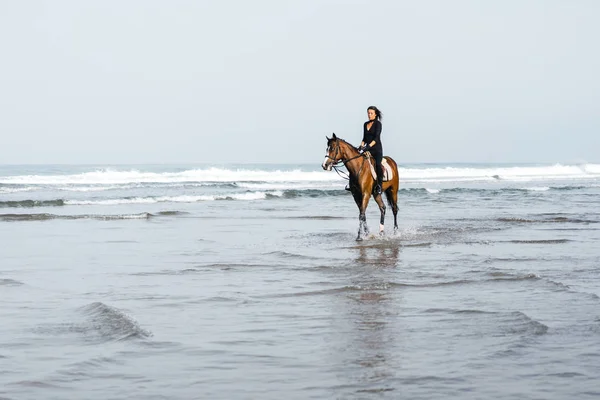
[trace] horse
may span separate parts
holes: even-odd
[[[332,138],[327,137],[327,152],[322,165],[323,169],[329,171],[339,163],[343,163],[349,173],[349,188],[359,209],[359,225],[357,241],[362,240],[362,232],[365,236],[369,234],[365,213],[372,194],[379,207],[381,215],[379,235],[384,235],[384,224],[386,208],[380,193],[373,195],[373,189],[376,182],[372,175],[370,162],[375,160],[366,153],[359,153],[358,149],[344,140],[337,137],[334,133]],[[392,170],[392,178],[383,182],[382,191],[386,196],[388,203],[392,208],[394,219],[394,233],[398,231],[397,218],[398,208],[397,199],[399,180],[397,163],[390,157],[386,156],[384,158]]]

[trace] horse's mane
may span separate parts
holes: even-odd
[[[336,137],[337,140],[342,142],[348,145],[352,148],[356,150],[358,150],[358,148],[353,145],[345,140],[339,137]]]

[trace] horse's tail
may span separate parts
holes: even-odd
[[[393,189],[391,187],[386,190],[385,192],[386,198],[388,205],[392,208],[394,208],[396,204],[394,200],[398,197],[392,193]]]
[[[387,201],[390,207],[395,207],[397,200],[397,193],[393,193],[394,190],[398,190],[398,184],[392,185],[385,191]],[[397,164],[393,158],[388,156],[384,156],[388,161],[388,163],[392,165],[394,170],[395,178],[399,183],[399,173]]]

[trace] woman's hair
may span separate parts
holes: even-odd
[[[377,120],[381,120],[383,116],[382,112],[375,106],[370,106],[366,109],[375,111],[376,117]]]

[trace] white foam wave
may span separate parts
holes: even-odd
[[[582,164],[583,171],[584,169],[587,173],[594,174],[600,174],[600,164],[584,164],[583,166]]]
[[[4,194],[12,193],[25,192],[37,190],[39,188],[33,187],[13,188],[3,187],[5,188],[0,188],[0,193],[6,193]]]
[[[550,187],[527,187],[529,188],[525,188],[525,190],[532,191],[546,191],[550,190]]]
[[[595,164],[577,165],[566,165],[557,164],[550,166],[536,166],[493,168],[461,168],[455,167],[433,168],[399,168],[399,172],[401,180],[419,182],[440,182],[463,181],[493,181],[497,180],[512,181],[525,181],[545,179],[582,179],[596,178],[600,177],[600,165]]]
[[[212,168],[204,169],[192,169],[179,172],[146,172],[133,169],[129,170],[104,169],[78,174],[56,175],[25,175],[0,177],[0,184],[43,185],[58,185],[65,187],[72,185],[87,185],[88,189],[68,189],[73,190],[90,191],[103,189],[92,189],[92,185],[150,184],[183,184],[200,185],[214,183],[235,183],[243,187],[268,190],[289,189],[288,184],[293,183],[303,185],[309,184],[326,187],[343,179],[334,172],[318,171],[305,171],[298,169],[269,171],[265,170]],[[506,181],[525,181],[549,179],[588,179],[600,178],[600,164],[566,165],[557,164],[549,166],[478,167],[457,167],[399,168],[400,179],[405,182],[468,182],[501,180]]]
[[[92,200],[65,200],[64,204],[71,205],[108,205],[131,204],[150,204],[158,202],[156,198],[148,197],[144,198],[120,198],[114,199]]]
[[[68,186],[64,187],[60,187],[56,189],[63,191],[84,192],[91,192],[104,191],[118,189],[126,189],[131,187],[129,186]]]
[[[296,182],[335,181],[340,178],[335,174],[318,171],[304,171],[297,169],[286,171],[282,170],[270,171],[261,170],[208,168],[209,169],[195,169],[172,173],[164,173],[144,172],[136,170],[121,171],[112,169],[106,169],[74,175],[29,175],[0,177],[0,183],[9,184],[36,184],[53,185],[58,184],[62,185],[75,184],[116,184],[139,183],[163,183],[186,182],[236,182],[240,181],[271,182]]]
[[[280,197],[283,195],[283,191],[272,191],[270,192],[252,192],[218,195],[192,195],[170,196],[148,197],[124,198],[89,200],[66,200],[64,204],[73,205],[108,205],[131,204],[149,204],[166,202],[183,203],[190,203],[206,201],[225,200],[261,200],[265,199],[269,196]]]
[[[440,192],[440,190],[439,189],[435,189],[425,188],[426,191],[431,194],[436,194]]]
[[[328,190],[340,190],[340,182],[336,180],[331,182],[294,182],[272,183],[255,183],[247,182],[237,183],[236,186],[242,188],[256,190],[305,190],[309,189]]]

